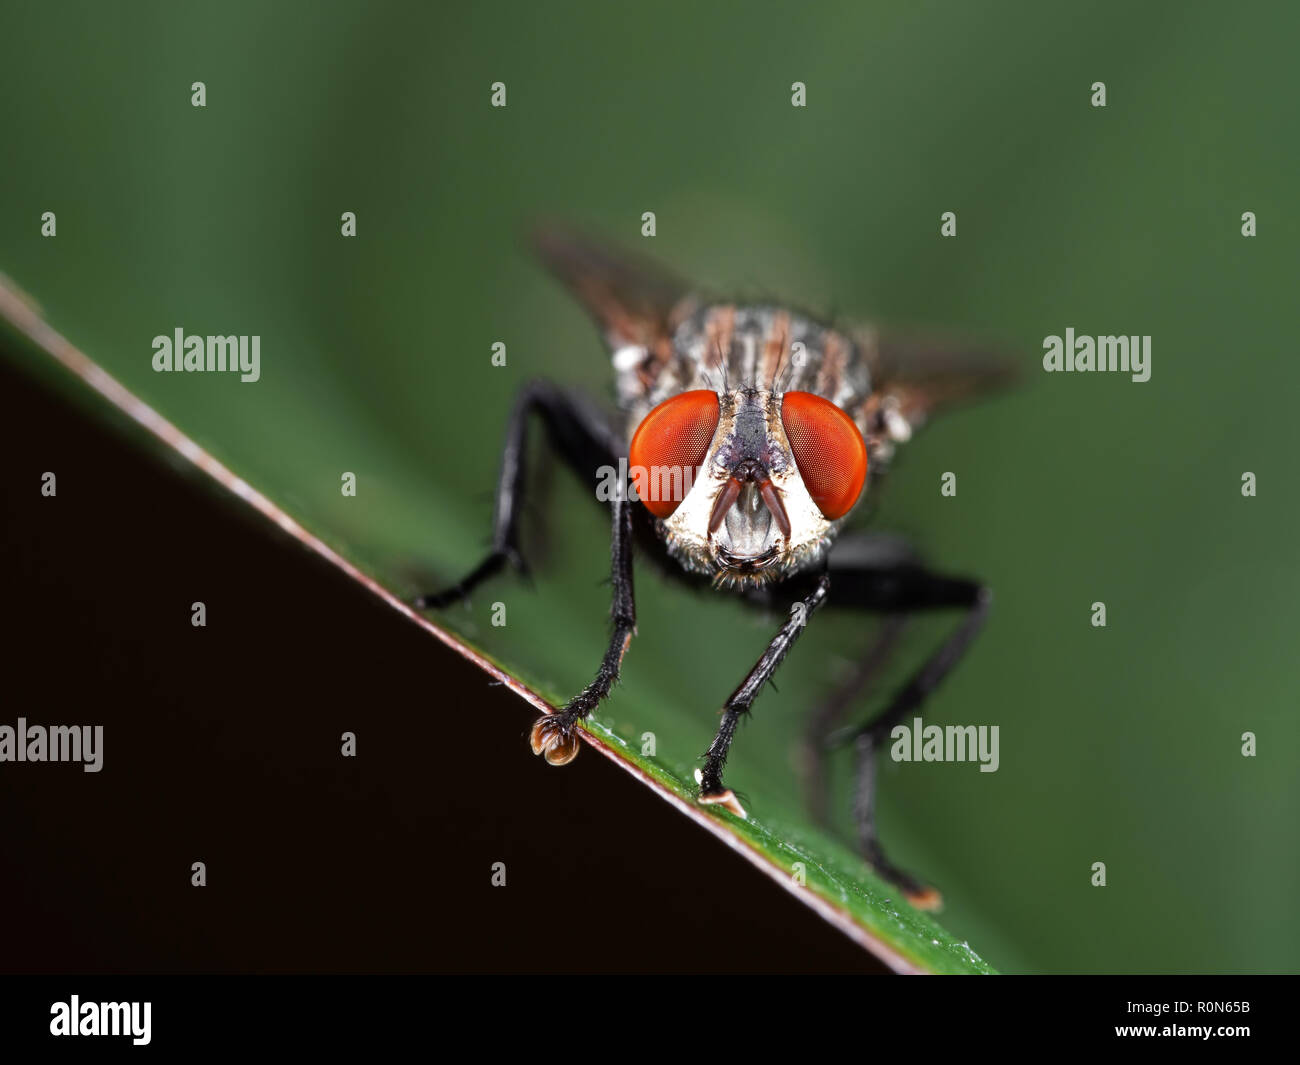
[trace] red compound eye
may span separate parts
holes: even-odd
[[[849,415],[829,400],[809,392],[788,392],[783,397],[781,415],[784,428],[803,482],[822,514],[829,520],[835,520],[846,514],[859,498],[867,472],[867,449],[861,434]]]
[[[665,519],[672,514],[693,482],[706,457],[719,420],[718,396],[711,390],[694,390],[677,395],[661,403],[648,413],[636,430],[629,448],[629,465],[637,495],[656,518]]]

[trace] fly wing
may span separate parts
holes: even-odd
[[[895,439],[903,439],[941,409],[1010,386],[1020,374],[1020,363],[1006,353],[936,337],[885,334],[862,339],[872,378],[872,393],[884,422],[883,428]]]
[[[648,356],[671,344],[672,332],[685,311],[689,287],[648,259],[615,249],[575,231],[545,225],[534,232],[533,244],[541,260],[573,293],[599,325],[611,350],[633,346],[643,348]]]

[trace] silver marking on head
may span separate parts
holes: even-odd
[[[827,549],[835,523],[827,521],[816,506],[803,483],[780,418],[780,395],[771,391],[742,389],[725,392],[720,398],[720,417],[712,448],[698,478],[677,509],[663,524],[669,551],[693,571],[711,573],[720,584],[759,583],[780,578],[804,566]]]

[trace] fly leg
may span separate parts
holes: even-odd
[[[906,625],[907,615],[901,611],[885,613],[874,640],[849,677],[811,712],[807,720],[801,752],[800,763],[807,806],[815,821],[824,826],[828,823],[828,783],[826,765],[831,745],[827,742],[855,700],[860,698],[890,658]],[[916,561],[915,551],[905,539],[889,533],[872,532],[851,534],[838,540],[832,549],[828,564],[832,572],[894,569]]]
[[[533,753],[545,756],[549,764],[562,765],[576,757],[578,750],[577,723],[585,719],[608,694],[618,678],[623,657],[634,633],[636,620],[632,561],[633,549],[632,501],[621,490],[612,501],[611,581],[613,589],[611,612],[613,627],[609,643],[594,680],[559,712],[541,716],[533,726],[530,737]]]
[[[901,613],[947,608],[964,609],[964,616],[945,641],[900,688],[879,715],[852,733],[857,761],[854,807],[859,847],[864,858],[878,875],[899,887],[910,902],[919,908],[935,909],[942,903],[939,893],[894,865],[883,852],[875,827],[877,754],[894,726],[906,715],[918,709],[960,660],[983,625],[991,604],[991,591],[977,581],[940,576],[912,563],[891,569],[860,569],[836,574],[837,590],[846,592],[838,602],[864,609]]]
[[[414,603],[420,609],[440,608],[466,596],[479,584],[509,565],[521,571],[527,571],[518,543],[518,516],[524,492],[526,431],[529,413],[538,413],[557,452],[583,477],[593,476],[603,465],[616,468],[623,443],[580,396],[541,381],[526,385],[517,398],[508,425],[497,490],[491,551],[467,576],[448,589],[420,597]],[[635,609],[632,570],[633,532],[633,504],[621,480],[612,484],[612,635],[594,680],[561,710],[537,719],[530,734],[532,750],[559,766],[572,760],[578,752],[577,726],[609,692],[619,676],[621,662],[635,628]]]
[[[745,817],[745,811],[731,790],[722,783],[721,775],[740,719],[746,713],[764,684],[769,680],[804,628],[810,615],[826,601],[830,584],[830,577],[824,573],[817,578],[812,591],[793,606],[790,617],[770,643],[759,660],[724,705],[721,722],[716,736],[705,756],[705,764],[701,772],[699,802],[722,805],[738,816]]]
[[[803,772],[806,802],[815,821],[824,826],[828,823],[828,786],[826,762],[829,751],[828,739],[836,729],[853,702],[862,696],[894,651],[906,623],[906,615],[892,614],[885,617],[875,640],[849,677],[809,715],[801,753],[801,768]]]
[[[416,598],[413,605],[418,609],[440,609],[468,596],[479,584],[503,570],[508,565],[525,574],[527,567],[519,547],[518,517],[523,500],[525,481],[526,431],[530,413],[539,415],[557,452],[583,478],[592,477],[601,466],[616,466],[623,447],[616,435],[577,393],[567,391],[540,380],[526,385],[518,395],[508,423],[496,493],[491,548],[479,564],[454,586]]]

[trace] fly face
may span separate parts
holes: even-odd
[[[711,575],[719,584],[757,583],[781,579],[823,557],[837,526],[820,511],[805,484],[782,419],[783,394],[767,389],[740,389],[723,392],[718,398],[718,426],[699,475],[680,503],[663,523],[662,532],[669,552],[688,569]],[[865,447],[851,422],[847,424],[861,447],[863,463],[857,483],[860,490],[865,471]]]
[[[939,895],[887,861],[874,834],[874,761],[895,723],[915,712],[969,646],[988,612],[990,593],[978,581],[931,572],[890,540],[864,538],[857,550],[830,554],[830,544],[895,450],[936,408],[1006,380],[1011,366],[1004,360],[939,343],[884,339],[868,329],[846,334],[784,307],[707,301],[655,267],[571,235],[551,231],[538,239],[540,255],[596,319],[610,349],[627,430],[620,436],[575,393],[539,381],[523,388],[508,427],[497,494],[492,550],[474,570],[453,587],[416,601],[423,608],[445,607],[509,565],[523,568],[517,523],[523,497],[527,418],[540,415],[561,455],[584,477],[626,464],[634,497],[620,490],[608,495],[612,527],[612,634],[593,682],[563,707],[538,719],[531,733],[532,749],[552,764],[565,764],[579,752],[580,724],[612,690],[636,626],[632,562],[635,524],[648,518],[672,562],[718,585],[745,590],[764,584],[791,602],[791,613],[756,664],[724,704],[718,732],[698,774],[698,801],[748,816],[721,777],[739,722],[836,584],[839,604],[889,616],[875,644],[864,651],[865,662],[880,665],[908,612],[941,609],[961,610],[961,620],[949,636],[874,719],[849,732],[858,759],[858,836],[864,860],[918,906],[933,907]],[[811,713],[806,755],[815,814],[827,739],[854,692],[842,691]],[[870,668],[855,673],[855,686],[868,684]]]

